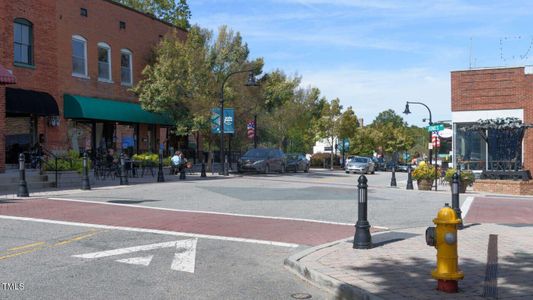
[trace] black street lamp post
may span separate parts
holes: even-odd
[[[432,118],[432,114],[430,108],[425,104],[421,102],[413,102],[407,101],[406,104],[405,109],[403,113],[407,115],[411,113],[409,108],[409,104],[418,104],[424,106],[428,110],[429,114],[429,126],[433,126]],[[433,152],[431,148],[429,150],[428,157],[430,166],[432,163],[432,156]],[[434,162],[435,169],[436,174],[437,172],[437,151],[435,151],[435,164]],[[432,132],[429,132],[429,142],[433,141],[432,140]],[[437,190],[437,180],[435,177],[435,190]]]
[[[227,75],[224,79],[221,86],[220,95],[220,156],[221,170],[220,174],[225,176],[230,175],[225,172],[225,168],[224,163],[225,165],[224,141],[224,88],[225,84],[230,77],[236,74],[249,72],[248,79],[245,85],[248,86],[257,86],[257,82],[256,82],[254,73],[255,69],[251,69],[247,70],[244,70],[232,72]]]

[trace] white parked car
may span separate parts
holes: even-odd
[[[347,174],[351,172],[354,173],[362,173],[367,174],[369,173],[374,174],[375,172],[375,165],[371,158],[366,157],[354,156],[355,157],[350,157],[347,161],[345,167],[345,171]]]

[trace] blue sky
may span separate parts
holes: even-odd
[[[358,116],[364,118],[366,124],[370,123],[378,113],[389,108],[401,114],[407,101],[422,101],[431,108],[434,120],[451,120],[450,97],[450,71],[484,67],[515,66],[533,65],[533,0],[516,1],[406,0],[234,0],[190,0],[189,5],[192,11],[192,23],[216,31],[220,25],[226,24],[235,31],[239,31],[249,46],[252,58],[262,56],[265,60],[265,72],[279,68],[289,75],[303,76],[302,86],[317,86],[328,99],[339,98],[344,106],[352,106]],[[422,119],[427,117],[427,110],[421,106],[411,106],[412,114],[403,118],[410,124],[423,125]]]

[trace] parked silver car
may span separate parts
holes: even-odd
[[[355,157],[350,157],[347,161],[345,167],[345,172],[348,173],[352,172],[353,173],[362,173],[367,174],[369,173],[374,174],[375,172],[375,165],[371,158],[366,157],[354,156]]]

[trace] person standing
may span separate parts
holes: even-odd
[[[171,161],[172,166],[171,167],[173,175],[175,175],[179,170],[182,163],[181,157],[182,159],[182,154],[180,151],[176,151],[174,155],[172,156]]]

